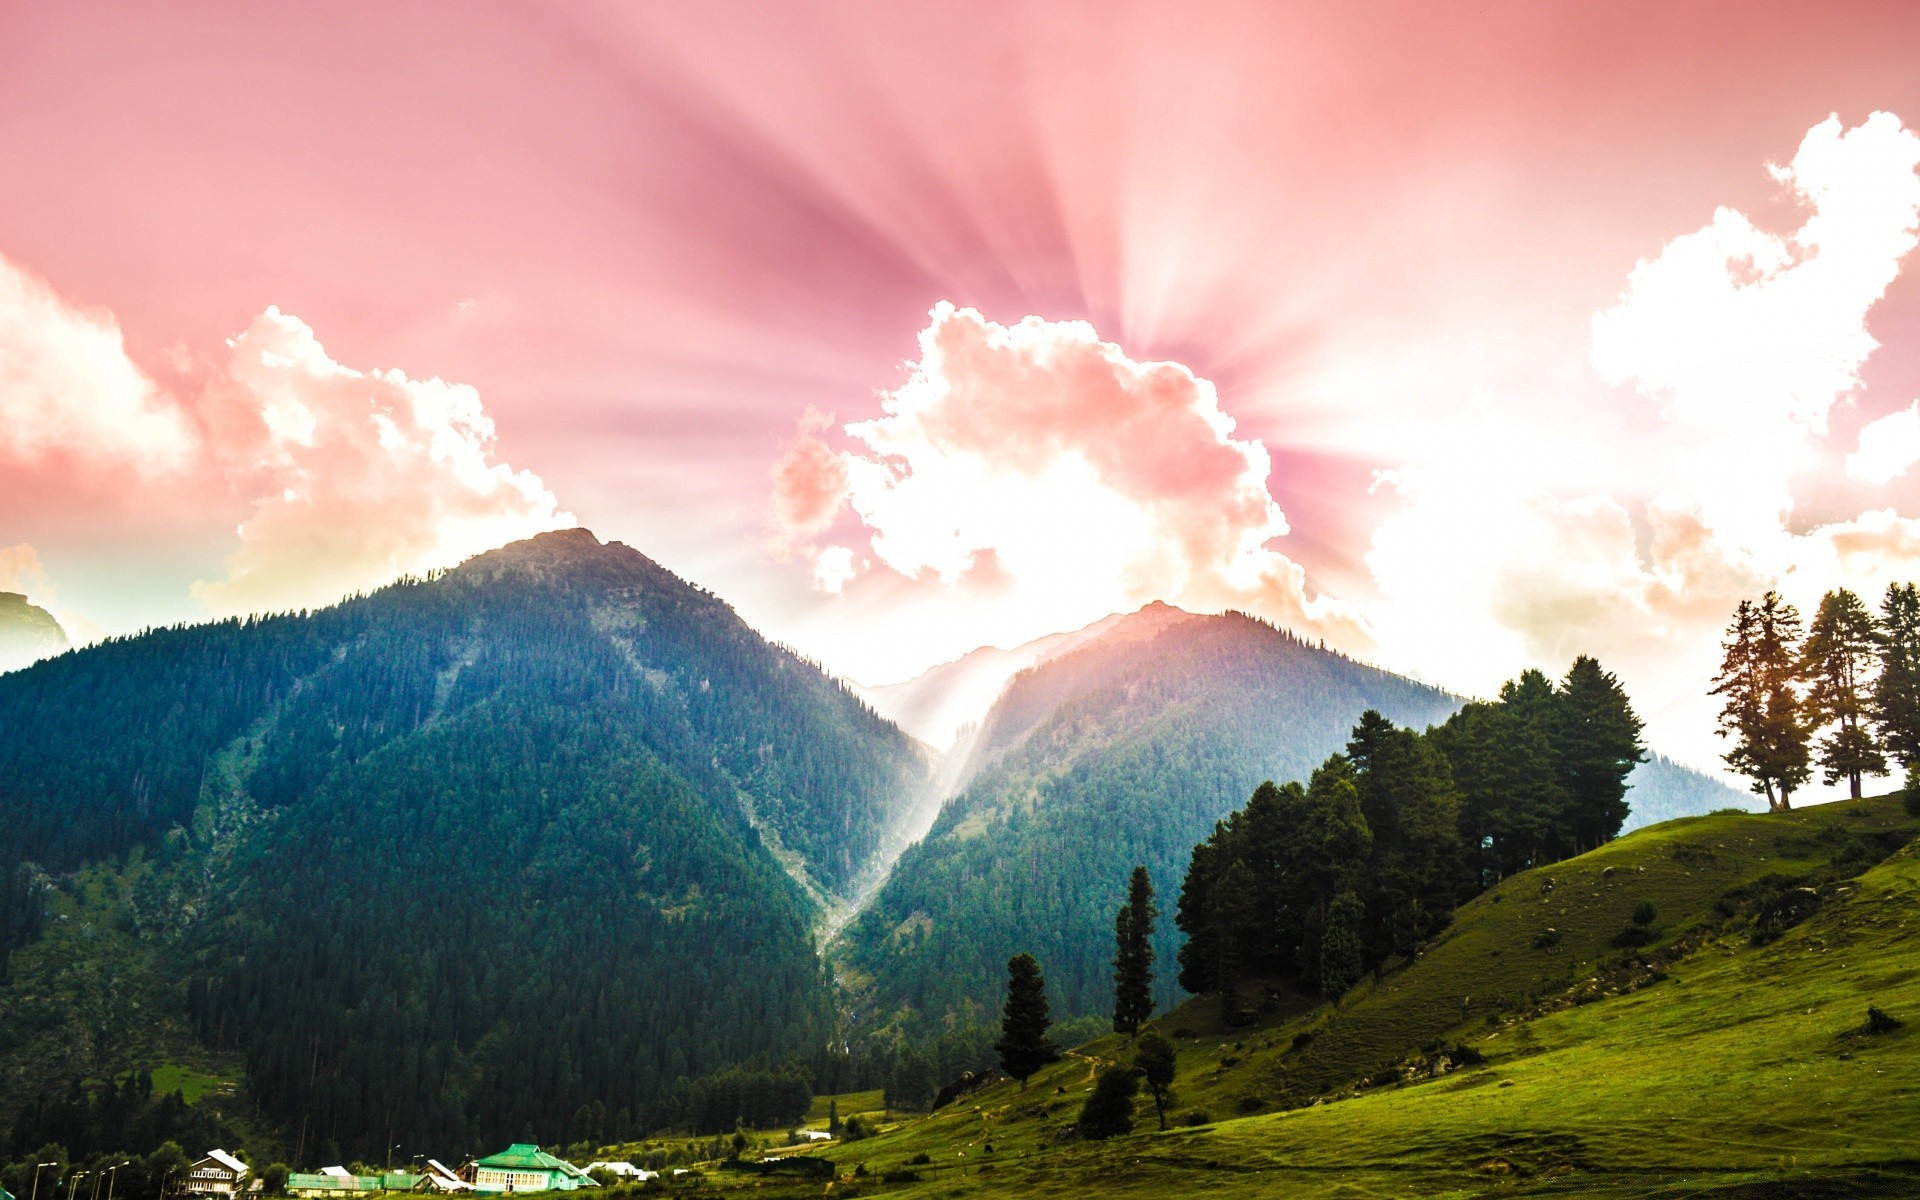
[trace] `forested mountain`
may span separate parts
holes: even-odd
[[[844,933],[837,952],[869,988],[873,1019],[915,1030],[987,1021],[1007,955],[1030,949],[1041,959],[1063,1015],[1101,1012],[1108,1001],[1111,923],[1132,865],[1148,864],[1166,911],[1155,936],[1161,1001],[1176,999],[1173,958],[1181,939],[1169,916],[1193,846],[1265,781],[1306,780],[1328,755],[1345,747],[1356,719],[1369,707],[1414,730],[1447,720],[1464,702],[1434,688],[1354,662],[1243,615],[1197,616],[1159,603],[1115,621],[1101,622],[1069,650],[1043,655],[1038,666],[1013,677],[974,733],[957,745],[942,774],[959,782],[928,837],[905,855],[866,913]],[[1679,815],[1747,805],[1746,796],[1656,755],[1630,776],[1628,828]]]
[[[943,810],[928,837],[905,854],[869,908],[844,932],[838,951],[858,977],[871,980],[868,1002],[881,1026],[899,1017],[910,1030],[985,1022],[1009,954],[1028,949],[1042,961],[1059,1016],[1101,1012],[1109,1004],[1112,922],[1133,864],[1147,864],[1169,910],[1193,845],[1265,780],[1301,778],[1346,743],[1353,721],[1369,707],[1416,728],[1442,720],[1460,705],[1450,694],[1346,659],[1244,615],[1194,616],[1157,604],[1115,625],[1104,637],[1015,677],[989,714],[972,749],[969,784]],[[1177,932],[1163,918],[1154,938],[1163,1000],[1172,998]]]
[[[139,918],[174,948],[181,1002],[208,1046],[240,1055],[253,1099],[313,1151],[368,1152],[384,1138],[451,1147],[521,1135],[547,1140],[627,1132],[667,1118],[696,1091],[679,1080],[819,1050],[832,1026],[831,992],[812,945],[813,891],[850,893],[888,835],[898,801],[926,776],[923,752],[836,681],[751,631],[727,605],[625,547],[574,529],[486,554],[431,581],[407,581],[319,612],[170,629],[117,640],[0,679],[0,804],[14,821],[4,847],[6,945],[32,939],[50,876],[134,853],[146,866],[135,898]]]
[[[54,617],[45,610],[29,603],[25,595],[0,591],[0,673],[12,671],[68,649],[70,644],[65,632]]]

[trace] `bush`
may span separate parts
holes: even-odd
[[[1625,926],[1612,940],[1612,945],[1619,948],[1632,948],[1646,945],[1656,940],[1656,933],[1646,925],[1637,923]]]
[[[1864,1032],[1875,1035],[1890,1033],[1902,1027],[1904,1022],[1894,1017],[1877,1007],[1870,1005],[1867,1010],[1867,1017]]]
[[[1548,949],[1559,945],[1562,939],[1562,933],[1556,928],[1549,927],[1536,936],[1532,944],[1534,949]]]
[[[906,1165],[911,1166],[929,1165],[932,1162],[930,1156],[925,1152],[920,1152],[906,1160]]]
[[[843,1121],[841,1139],[845,1142],[853,1142],[869,1138],[877,1132],[870,1120],[865,1114],[856,1114]]]
[[[1208,1111],[1201,1109],[1192,1109],[1183,1114],[1178,1118],[1179,1124],[1188,1127],[1197,1127],[1211,1124],[1213,1119]]]
[[[1907,815],[1920,818],[1920,788],[1913,779],[1909,779],[1901,791],[1903,807]]]
[[[1755,918],[1755,925],[1751,940],[1756,945],[1764,945],[1776,939],[1789,929],[1814,915],[1821,908],[1822,899],[1818,892],[1808,887],[1790,887],[1782,889],[1767,897],[1761,904]]]
[[[1644,926],[1651,926],[1657,915],[1657,908],[1651,901],[1644,899],[1637,903],[1632,912],[1631,919],[1634,924]]]
[[[1090,1140],[1098,1140],[1131,1133],[1134,1122],[1134,1100],[1139,1080],[1138,1074],[1130,1067],[1110,1066],[1101,1070],[1097,1076],[1094,1088],[1084,1105],[1077,1121],[1077,1126],[1082,1136]]]

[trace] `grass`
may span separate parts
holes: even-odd
[[[1175,1114],[1199,1112],[1203,1123],[1158,1134],[1145,1104],[1140,1134],[1104,1143],[1080,1143],[1070,1131],[1097,1061],[1125,1055],[1120,1038],[1097,1039],[1019,1088],[1005,1083],[880,1137],[820,1152],[868,1175],[845,1186],[905,1196],[1160,1196],[1191,1188],[1226,1196],[1787,1196],[1920,1194],[1920,854],[1911,848],[1847,879],[1916,825],[1884,798],[1778,815],[1714,814],[1647,828],[1582,858],[1515,877],[1463,908],[1450,932],[1418,957],[1328,1006],[1276,992],[1254,1026],[1228,1031],[1217,1022],[1218,999],[1197,1000],[1158,1021],[1181,1050]],[[1724,901],[1772,875],[1806,879],[1826,896],[1817,913],[1765,945],[1755,944],[1749,912]],[[1623,950],[1612,943],[1644,901],[1655,907],[1650,944]],[[1865,1033],[1870,1004],[1906,1023],[1886,1033]],[[1442,1053],[1464,1045],[1483,1061],[1436,1072]]]

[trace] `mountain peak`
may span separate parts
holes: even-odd
[[[71,645],[66,633],[51,613],[30,603],[24,594],[0,591],[0,673],[22,668],[38,660],[68,650]]]

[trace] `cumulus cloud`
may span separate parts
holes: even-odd
[[[1810,128],[1790,163],[1769,170],[1803,208],[1798,229],[1776,235],[1728,207],[1632,268],[1619,302],[1591,319],[1591,362],[1601,381],[1630,387],[1657,405],[1659,432],[1596,434],[1572,397],[1494,404],[1461,414],[1419,459],[1380,476],[1404,504],[1374,532],[1368,562],[1383,597],[1369,612],[1389,660],[1482,693],[1523,665],[1560,669],[1577,652],[1595,653],[1622,673],[1661,745],[1706,763],[1718,757],[1706,684],[1718,660],[1718,636],[1737,600],[1776,586],[1808,611],[1828,587],[1847,586],[1876,597],[1889,581],[1920,574],[1920,524],[1884,510],[1803,531],[1792,527],[1795,473],[1814,460],[1833,408],[1860,386],[1860,370],[1876,347],[1867,318],[1920,240],[1920,139],[1889,114],[1877,113],[1851,130],[1832,118]],[[1859,479],[1883,484],[1920,460],[1920,405],[1866,426],[1847,469]]]
[[[110,313],[86,311],[65,301],[47,283],[0,256],[0,463],[35,465],[55,456],[70,456],[124,470],[148,480],[180,474],[193,462],[197,447],[196,431],[178,404],[162,393],[127,356],[120,327]]]
[[[1920,402],[1866,424],[1859,432],[1857,448],[1845,461],[1848,474],[1869,483],[1883,485],[1902,475],[1916,462],[1920,462]]]
[[[1017,597],[1041,633],[1152,598],[1206,607],[1245,606],[1298,626],[1336,628],[1352,642],[1360,629],[1349,613],[1307,591],[1301,569],[1267,543],[1289,530],[1267,489],[1272,463],[1261,442],[1237,438],[1212,384],[1175,362],[1135,362],[1083,322],[1050,322],[1034,316],[1007,327],[944,301],[933,310],[906,383],[882,399],[883,416],[843,426],[859,449],[835,453],[819,438],[820,424],[803,422],[800,438],[776,467],[775,520],[795,535],[818,532],[846,505],[866,527],[874,563],[904,577]],[[817,576],[821,584],[844,584],[853,566],[851,551]]]
[[[307,324],[270,307],[233,341],[224,373],[208,392],[209,417],[233,432],[221,449],[256,500],[255,511],[239,529],[240,545],[226,561],[226,577],[194,584],[194,594],[218,614],[315,606],[407,573],[446,566],[505,542],[576,523],[536,475],[494,460],[495,427],[474,388],[434,378],[416,381],[398,370],[357,371],[332,360]]]
[[[1823,434],[1832,405],[1859,384],[1859,369],[1878,344],[1866,330],[1866,314],[1895,278],[1920,229],[1920,139],[1891,114],[1878,111],[1849,131],[1833,116],[1810,129],[1790,163],[1769,170],[1810,212],[1798,230],[1782,235],[1762,231],[1743,213],[1722,207],[1704,229],[1672,239],[1655,258],[1635,265],[1620,303],[1593,318],[1592,361],[1602,378],[1659,398],[1676,427],[1711,442],[1696,464],[1703,475],[1695,488],[1708,521],[1731,536],[1749,538],[1770,534],[1791,502],[1787,475],[1804,461],[1810,435]]]

